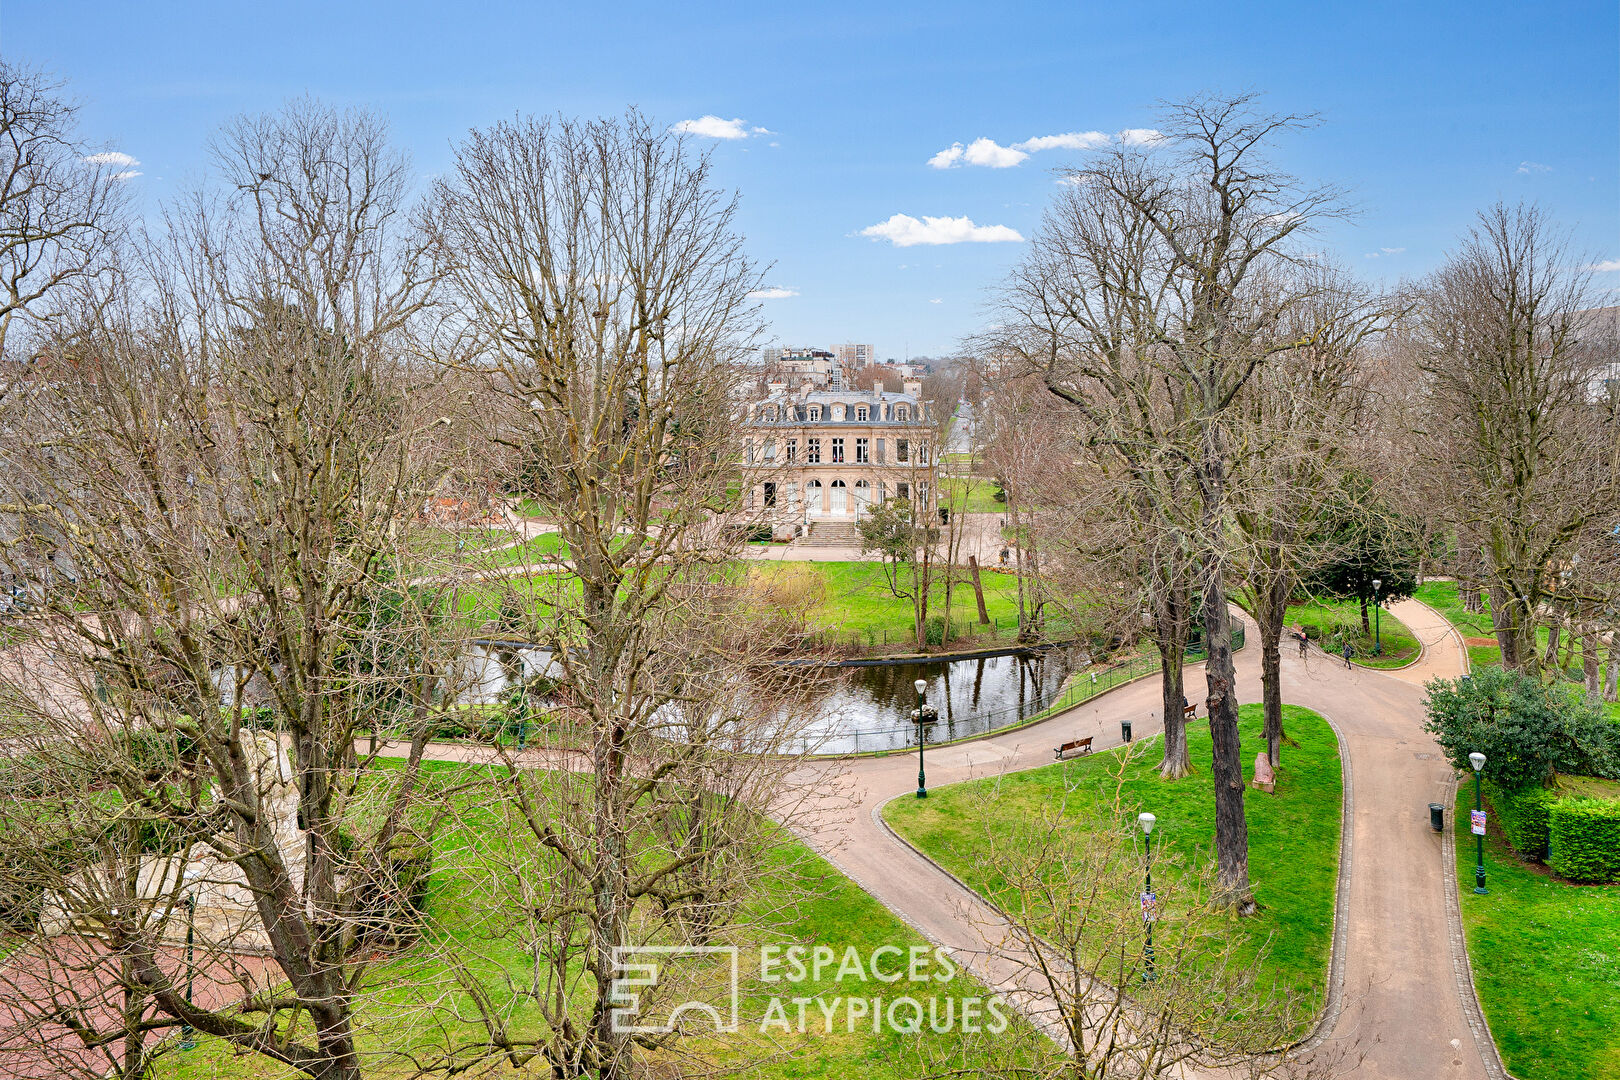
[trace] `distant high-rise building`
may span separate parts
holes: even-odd
[[[875,346],[870,344],[842,344],[834,346],[839,363],[847,367],[858,368],[867,366],[877,362]]]

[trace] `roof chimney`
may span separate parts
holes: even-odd
[[[873,391],[875,396],[878,401],[882,400],[884,392],[884,383],[880,380],[874,380],[874,387]]]

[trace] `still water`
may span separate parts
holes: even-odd
[[[938,713],[938,720],[928,726],[927,740],[931,743],[978,735],[1016,724],[1042,710],[1059,695],[1068,676],[1087,664],[1083,650],[1061,646],[992,657],[865,666],[845,668],[816,706],[816,714],[806,730],[807,748],[822,753],[850,753],[916,746],[917,732],[911,713],[916,707],[915,679],[926,680],[925,699]]]

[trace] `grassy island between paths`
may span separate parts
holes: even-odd
[[[1290,631],[1297,624],[1304,624],[1313,641],[1334,656],[1339,656],[1347,640],[1353,649],[1353,662],[1361,666],[1383,669],[1399,668],[1411,663],[1420,655],[1421,647],[1414,634],[1387,607],[1379,613],[1372,633],[1363,632],[1359,602],[1353,599],[1313,597],[1288,607],[1285,623]],[[1290,643],[1285,636],[1283,645],[1286,650]],[[1374,653],[1380,642],[1382,652]]]
[[[1284,731],[1298,745],[1286,745],[1274,795],[1248,788],[1245,803],[1250,845],[1249,866],[1259,913],[1249,918],[1230,917],[1219,931],[1239,936],[1241,958],[1266,948],[1265,964],[1279,986],[1314,1000],[1317,1013],[1325,999],[1331,951],[1341,826],[1342,783],[1337,737],[1323,718],[1308,709],[1285,706]],[[1115,750],[1027,771],[930,790],[927,801],[901,797],[885,806],[885,819],[905,838],[980,893],[1007,910],[1017,902],[982,856],[986,846],[1000,841],[1016,821],[1057,806],[1074,829],[1092,831],[1118,827],[1111,806],[1120,751]],[[1174,847],[1187,855],[1189,865],[1214,862],[1214,830],[1211,738],[1206,727],[1188,727],[1193,776],[1171,781],[1159,779],[1160,739],[1142,740],[1126,769],[1122,803],[1132,820],[1139,808],[1156,814],[1155,851]],[[1246,779],[1252,778],[1252,754],[1263,745],[1261,707],[1249,704],[1240,711]],[[1136,904],[1135,896],[1123,896],[1120,903]]]
[[[1475,802],[1471,779],[1460,783],[1453,821],[1463,823],[1456,835],[1457,875],[1462,919],[1476,992],[1506,1068],[1520,1080],[1620,1080],[1620,885],[1574,885],[1552,877],[1544,866],[1523,862],[1507,845],[1493,814],[1484,848],[1488,895],[1472,893],[1477,845],[1466,827]]]

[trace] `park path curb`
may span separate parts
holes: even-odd
[[[1451,818],[1451,828],[1443,829],[1442,843],[1447,911],[1449,944],[1459,996],[1463,1003],[1464,1012],[1487,1072],[1493,1080],[1519,1080],[1506,1069],[1478,996],[1466,943],[1466,933],[1462,925],[1455,839],[1455,812],[1458,782],[1455,773],[1447,789],[1446,811]],[[1471,671],[1472,664],[1466,644],[1456,626],[1438,610],[1413,598],[1419,604],[1443,620],[1460,653],[1465,673]]]

